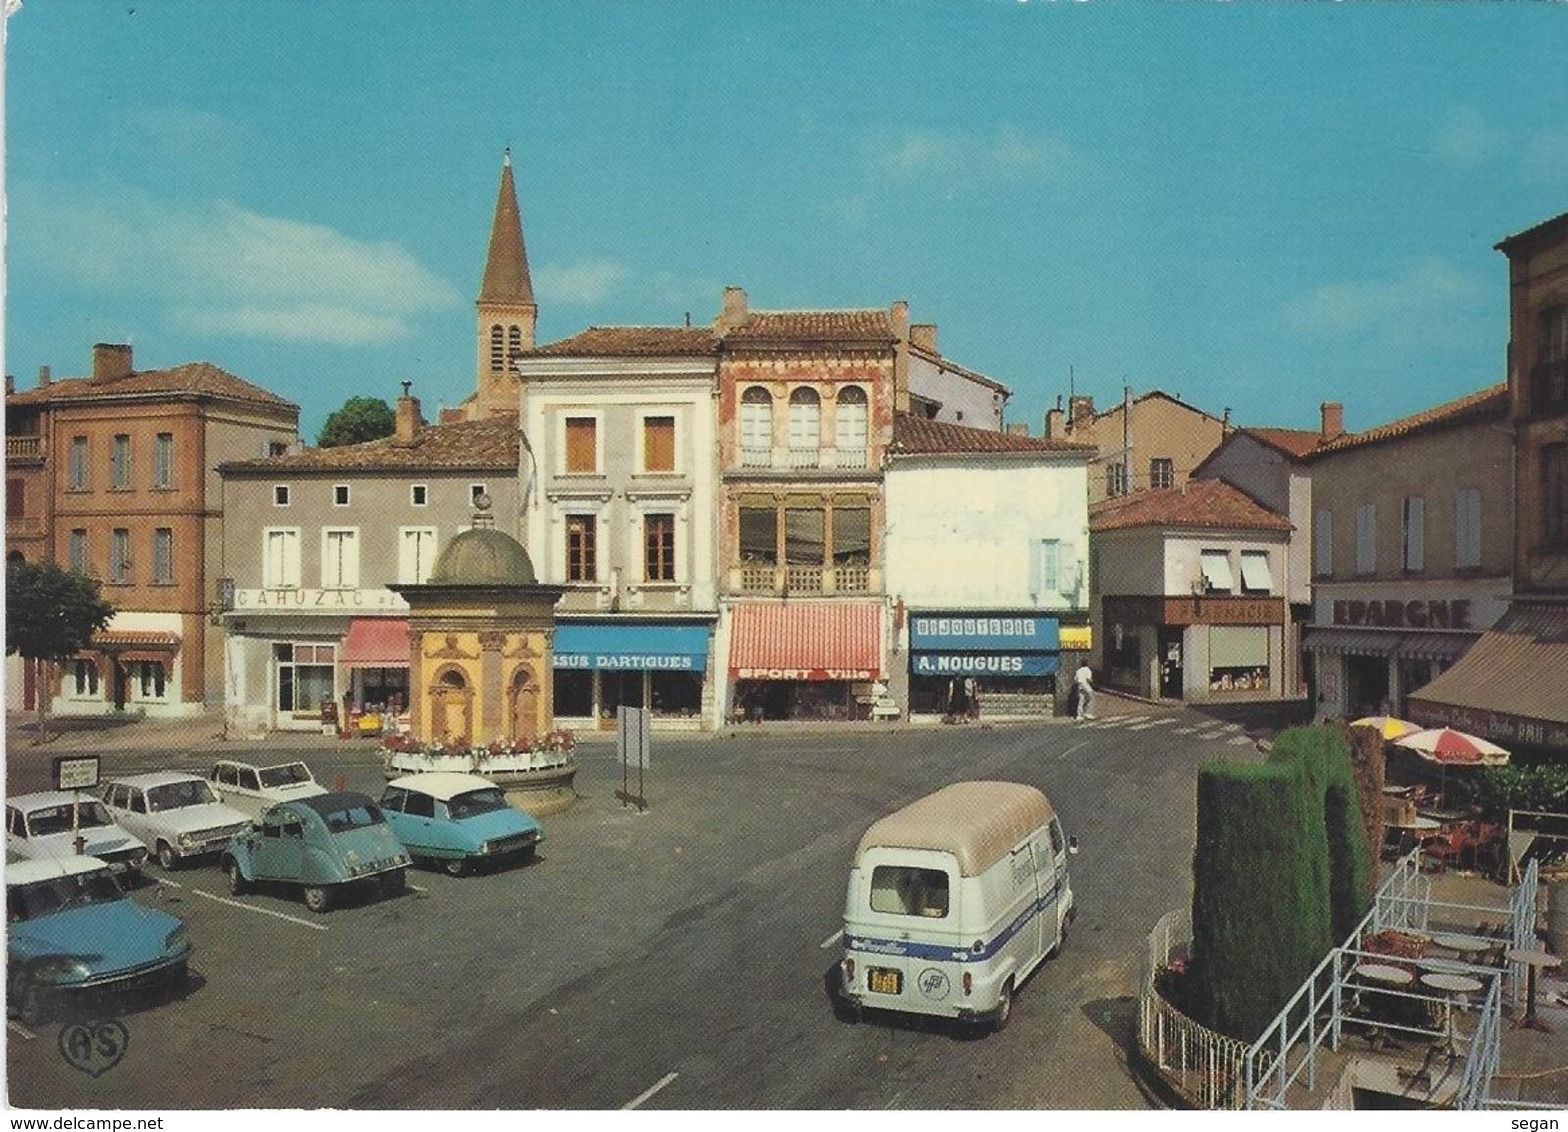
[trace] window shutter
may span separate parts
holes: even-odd
[[[1331,509],[1320,509],[1316,512],[1314,528],[1314,541],[1315,573],[1320,576],[1331,576],[1333,572],[1333,514]]]
[[[653,472],[675,471],[675,421],[673,417],[660,416],[644,418],[644,462],[645,470]]]
[[[1419,571],[1424,569],[1424,497],[1407,497],[1404,501],[1404,569],[1411,571]]]
[[[594,418],[579,418],[566,419],[566,471],[570,473],[592,473],[597,471],[596,422]]]

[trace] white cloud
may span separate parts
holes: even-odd
[[[1489,124],[1478,111],[1468,105],[1452,108],[1438,128],[1432,142],[1432,155],[1439,163],[1453,167],[1468,168],[1487,164],[1505,155],[1510,143],[1509,130]]]
[[[537,295],[547,297],[549,301],[582,304],[593,304],[603,301],[619,289],[631,274],[624,265],[605,259],[599,259],[568,265],[544,265],[535,272],[535,290]]]
[[[1478,283],[1439,259],[1431,258],[1411,263],[1399,277],[1389,280],[1359,280],[1323,285],[1286,303],[1281,313],[1287,325],[1302,334],[1346,337],[1373,329],[1392,329],[1415,318],[1441,311],[1480,293]]]
[[[361,241],[320,224],[266,216],[223,200],[179,204],[124,190],[110,197],[97,193],[32,185],[21,188],[15,212],[27,216],[26,226],[13,236],[13,247],[31,270],[50,271],[91,292],[134,296],[166,304],[171,319],[181,325],[260,338],[348,344],[405,337],[413,332],[408,319],[422,311],[448,309],[461,301],[455,287],[426,269],[396,243]]]
[[[1089,162],[1064,138],[1055,135],[1027,136],[1008,124],[985,136],[955,132],[913,131],[868,150],[868,160],[873,169],[897,177],[939,177],[967,184],[1028,180],[1057,180],[1082,171]]]

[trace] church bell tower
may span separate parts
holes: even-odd
[[[505,153],[483,278],[476,305],[477,366],[475,394],[470,403],[472,416],[515,415],[520,411],[521,382],[511,363],[515,353],[534,348],[537,313],[528,265],[509,147]]]

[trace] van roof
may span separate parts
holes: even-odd
[[[961,876],[975,876],[1003,857],[1031,833],[1051,819],[1055,811],[1045,794],[1033,786],[999,781],[968,781],[951,784],[873,823],[860,838],[853,863],[859,865],[867,849],[881,847],[915,848],[950,852],[957,858]]]

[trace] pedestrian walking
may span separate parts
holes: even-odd
[[[975,680],[971,677],[967,677],[965,681],[966,709],[969,720],[973,722],[978,720],[980,708],[978,686]]]
[[[1095,691],[1092,683],[1093,675],[1091,669],[1085,661],[1079,666],[1074,675],[1074,684],[1077,695],[1077,705],[1076,720],[1081,721],[1094,719]]]

